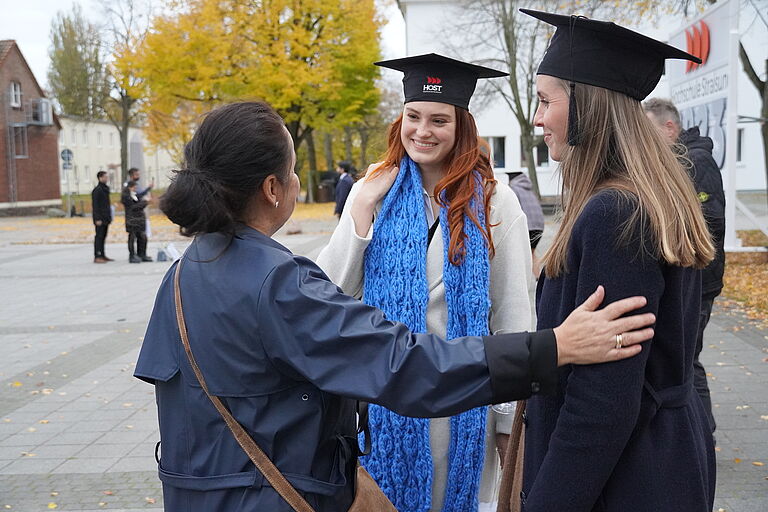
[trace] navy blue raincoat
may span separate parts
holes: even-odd
[[[412,334],[404,325],[388,321],[381,312],[341,293],[311,260],[295,256],[277,242],[255,230],[243,226],[233,238],[218,233],[198,236],[187,251],[181,273],[182,302],[192,350],[209,386],[288,479],[318,512],[347,510],[354,496],[354,473],[357,455],[355,400],[378,403],[401,414],[422,417],[448,416],[473,407],[527,397],[534,392],[552,391],[556,381],[556,345],[552,331],[484,337],[467,337],[447,342],[432,334]],[[189,511],[287,511],[292,510],[256,470],[202,390],[188,362],[177,328],[173,295],[173,265],[161,284],[134,375],[155,385],[161,436],[159,475],[163,484],[165,511]]]

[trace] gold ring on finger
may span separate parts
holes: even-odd
[[[623,346],[623,334],[619,333],[620,334],[616,334],[615,341],[615,348],[620,350]]]

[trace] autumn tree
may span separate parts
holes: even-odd
[[[59,12],[53,20],[50,33],[51,45],[49,49],[50,63],[48,73],[48,81],[54,99],[60,112],[66,115],[74,116],[89,120],[102,118],[104,114],[103,106],[109,89],[106,73],[105,48],[98,27],[84,18],[80,4],[75,4],[69,13]]]
[[[117,2],[102,0],[105,24],[112,61],[108,62],[107,74],[110,86],[109,95],[105,98],[104,107],[105,115],[118,131],[120,141],[121,175],[123,181],[127,180],[128,160],[128,136],[130,126],[139,120],[141,103],[144,93],[142,79],[136,72],[136,57],[135,48],[141,44],[147,32],[149,5],[139,4],[140,0],[124,0]]]
[[[223,102],[247,99],[261,99],[267,101],[282,115],[298,149],[305,142],[314,148],[308,152],[309,167],[317,170],[314,131],[361,119],[378,104],[378,93],[375,86],[378,71],[370,64],[379,57],[378,27],[373,0],[342,0],[331,2],[320,0],[284,0],[262,1],[230,0],[177,0],[170,3],[167,13],[153,20],[151,32],[138,50],[137,67],[144,78],[149,101],[146,110],[149,120],[149,138],[178,152],[188,138],[200,114]]]

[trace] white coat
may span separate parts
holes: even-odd
[[[531,255],[526,218],[513,191],[507,187],[497,185],[491,199],[489,217],[495,255],[490,261],[490,296],[491,300],[490,331],[495,333],[530,331],[535,327],[535,311],[533,305],[534,283],[531,265]],[[318,256],[317,263],[333,282],[346,293],[358,298],[362,297],[364,278],[364,252],[372,238],[373,226],[364,238],[356,234],[350,210],[363,182],[358,182],[352,188],[339,222],[328,244]],[[429,290],[426,323],[428,332],[446,337],[447,309],[443,279],[443,237],[437,232],[427,250],[426,273]],[[495,433],[510,433],[513,416],[489,412],[486,430],[485,461],[481,479],[480,502],[493,503],[498,493],[499,461],[496,451]],[[432,510],[438,512],[442,507],[448,468],[448,452],[450,436],[450,418],[437,418],[430,421],[430,441],[433,464]],[[376,213],[381,208],[381,202],[376,208]]]

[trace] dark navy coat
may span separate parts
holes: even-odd
[[[523,508],[527,512],[711,512],[715,489],[715,463],[713,441],[702,402],[692,388],[693,358],[697,333],[700,296],[700,271],[664,264],[650,254],[642,252],[638,238],[620,246],[617,242],[624,223],[628,220],[631,206],[614,192],[604,191],[591,198],[574,226],[568,252],[567,271],[557,279],[540,279],[537,299],[539,327],[556,326],[600,284],[605,286],[606,303],[635,295],[645,295],[649,301],[645,310],[656,314],[655,335],[635,358],[599,365],[561,367],[557,393],[551,397],[533,397],[527,407]]]
[[[347,510],[353,498],[353,476],[357,455],[355,413],[356,399],[378,403],[401,414],[425,417],[450,416],[468,408],[530,396],[532,390],[552,391],[556,378],[556,346],[552,331],[484,337],[469,337],[447,342],[431,334],[411,334],[404,325],[387,321],[381,312],[341,293],[312,261],[295,255],[272,239],[250,228],[242,228],[234,239],[218,234],[198,236],[187,251],[181,273],[183,307],[192,350],[212,393],[218,395],[274,463],[318,512]],[[177,330],[173,297],[173,265],[161,284],[134,374],[155,385],[162,445],[159,466],[166,510],[176,512],[288,511],[292,510],[254,468],[199,385],[189,365]]]

